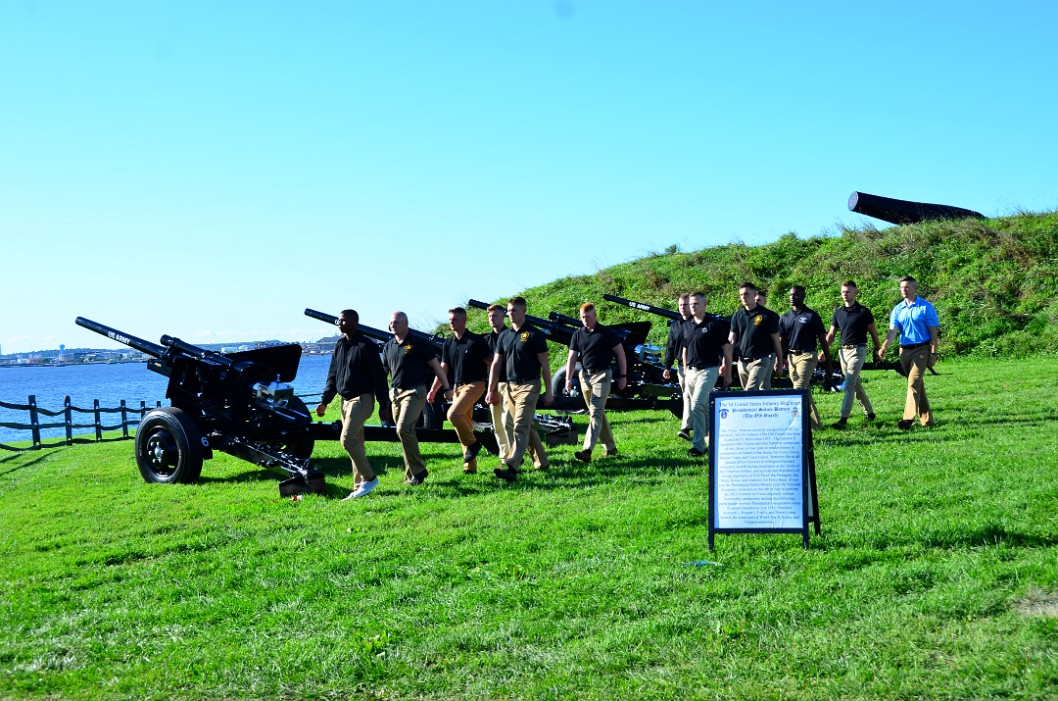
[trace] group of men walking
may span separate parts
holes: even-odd
[[[737,357],[737,370],[743,390],[771,390],[771,378],[787,368],[793,389],[808,389],[819,362],[826,363],[826,377],[832,376],[831,347],[840,336],[839,358],[844,379],[841,413],[833,428],[846,429],[854,401],[859,403],[869,423],[877,419],[859,376],[868,358],[867,341],[869,335],[875,350],[873,357],[881,361],[890,345],[899,338],[901,368],[909,380],[903,416],[897,423],[900,429],[910,430],[917,419],[924,427],[934,423],[923,380],[925,372],[936,364],[940,322],[932,304],[917,295],[917,282],[910,275],[900,280],[901,301],[891,310],[887,337],[880,343],[872,311],[857,302],[857,285],[850,279],[841,286],[842,305],[835,309],[829,329],[825,331],[820,315],[805,304],[806,289],[798,284],[789,289],[790,310],[781,316],[765,307],[766,296],[751,282],[742,283],[739,290],[740,307],[729,320],[706,314],[706,295],[700,291],[681,295],[677,306],[683,319],[672,323],[666,344],[664,377],[670,378],[675,364],[683,393],[684,411],[678,436],[693,443],[688,452],[693,458],[705,455],[709,430],[708,399],[710,391],[720,382],[726,387],[731,384],[731,369]],[[810,420],[814,429],[822,428],[822,419],[809,393]]]
[[[527,453],[537,471],[549,469],[549,455],[533,425],[537,404],[552,405],[550,358],[544,332],[527,321],[525,298],[513,297],[505,307],[497,304],[487,308],[490,332],[483,336],[467,330],[467,311],[459,306],[448,311],[452,334],[438,352],[432,340],[411,333],[406,313],[394,312],[389,323],[392,335],[379,353],[377,345],[358,330],[358,312],[348,309],[338,316],[339,332],[317,415],[323,416],[334,397],[342,396],[342,444],[353,462],[354,488],[346,499],[366,496],[379,485],[364,448],[364,425],[378,402],[380,419],[394,422],[404,458],[406,485],[421,485],[429,474],[419,450],[415,427],[426,406],[441,392],[450,405],[447,415],[463,448],[463,472],[476,473],[481,444],[473,430],[473,406],[483,397],[490,408],[501,464],[493,473],[502,480],[515,482]],[[749,281],[739,287],[740,308],[728,319],[707,313],[707,296],[699,290],[679,296],[678,307],[682,320],[671,323],[666,345],[664,377],[670,379],[675,365],[685,405],[678,437],[691,441],[690,456],[706,456],[709,432],[708,395],[718,385],[731,386],[735,371],[744,390],[770,390],[772,376],[787,368],[794,389],[808,389],[818,363],[825,362],[829,377],[832,367],[831,345],[840,341],[839,357],[845,380],[841,416],[832,426],[845,429],[854,403],[859,401],[868,422],[877,418],[859,377],[868,356],[866,338],[871,337],[878,360],[899,336],[900,361],[909,382],[900,429],[911,429],[916,419],[925,427],[934,424],[922,377],[936,363],[939,323],[934,307],[918,295],[914,277],[900,280],[901,302],[891,310],[887,338],[880,343],[872,312],[857,302],[857,285],[850,279],[841,286],[842,305],[835,310],[827,332],[818,313],[805,304],[805,287],[794,286],[789,289],[790,310],[781,317],[766,307],[766,296]],[[586,302],[580,309],[581,328],[572,335],[566,365],[566,391],[578,377],[590,420],[581,450],[573,458],[590,464],[595,446],[601,444],[606,457],[619,453],[604,410],[612,387],[625,389],[627,366],[623,345],[614,331],[598,323],[595,305]],[[821,428],[821,418],[809,394],[811,426]]]

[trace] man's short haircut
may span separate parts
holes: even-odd
[[[500,311],[504,312],[506,315],[506,309],[503,305],[497,304],[488,305],[487,312]]]
[[[790,290],[796,291],[802,294],[806,294],[806,290],[804,286],[800,285],[792,285]]]
[[[397,311],[393,313],[399,318],[406,323],[408,323],[408,317],[406,313],[402,311]]]
[[[907,275],[900,279],[900,283],[908,282],[917,286],[917,282],[915,278],[909,275]]]
[[[351,309],[347,309],[340,312],[340,317],[345,317],[347,321],[348,321],[354,324],[358,324],[359,318],[358,311]]]
[[[595,305],[590,302],[586,302],[580,306],[580,312],[583,313],[590,310],[595,310]]]
[[[846,281],[842,283],[842,287],[844,287],[857,288],[857,284],[852,280],[846,280]]]
[[[750,289],[758,292],[758,289],[754,283],[747,281],[739,285],[739,290],[746,289]]]
[[[683,301],[681,300],[689,299],[689,298],[693,293],[688,292],[684,292],[679,295],[678,300]]]
[[[687,293],[688,297],[688,298],[693,297],[695,297],[706,298],[706,294],[702,291],[692,291],[694,292]]]
[[[508,305],[520,306],[523,310],[527,308],[527,303],[524,297],[516,296],[509,299]]]
[[[448,314],[460,315],[466,318],[467,314],[467,310],[465,308],[457,306],[448,310]]]

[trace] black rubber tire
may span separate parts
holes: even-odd
[[[193,417],[179,408],[165,407],[152,410],[144,416],[138,426],[135,441],[135,452],[137,465],[145,481],[152,483],[194,483],[200,478],[204,455],[203,436]]]
[[[572,399],[577,408],[566,413],[580,414],[588,412],[583,402],[583,396],[580,383],[579,374],[581,365],[578,362],[575,366],[575,373],[572,382],[572,391],[568,392],[565,390],[567,369],[565,365],[559,367],[553,375],[551,385],[552,393],[556,399],[563,398],[568,398]]]

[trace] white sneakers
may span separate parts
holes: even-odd
[[[369,481],[364,482],[355,490],[342,500],[342,501],[365,496],[372,492],[379,484],[378,478],[377,477]]]

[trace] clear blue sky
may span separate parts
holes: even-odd
[[[1058,66],[1058,2],[732,2],[641,0],[196,1],[0,0],[0,352],[108,344],[73,322],[79,314],[155,341],[164,332],[198,343],[270,338],[312,340],[330,332],[301,311],[357,308],[366,323],[384,328],[393,309],[407,310],[415,327],[428,328],[469,297],[495,299],[565,275],[584,274],[676,244],[688,251],[738,240],[759,245],[791,231],[807,238],[866,221],[845,206],[852,190],[971,208],[990,216],[1058,208],[1055,70]]]

